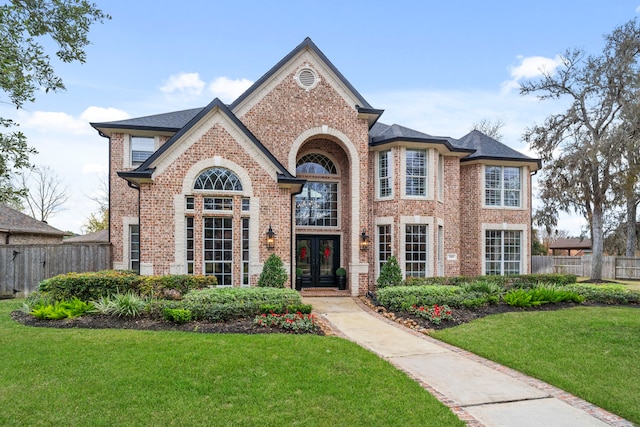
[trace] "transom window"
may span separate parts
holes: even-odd
[[[427,196],[427,155],[426,150],[406,150],[406,187],[405,191],[407,196]]]
[[[517,275],[521,273],[522,248],[522,231],[487,230],[485,233],[485,275]]]
[[[517,167],[485,166],[485,206],[521,207],[521,169]]]
[[[324,155],[316,153],[312,153],[304,156],[298,160],[296,167],[296,174],[310,174],[337,175],[337,169],[332,161]]]
[[[228,191],[243,191],[242,183],[237,175],[233,172],[224,168],[211,168],[201,173],[195,181],[194,189],[199,190]]]

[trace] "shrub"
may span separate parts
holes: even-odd
[[[503,288],[499,285],[493,281],[489,280],[484,281],[478,280],[474,280],[474,281],[462,284],[461,287],[463,291],[469,293],[474,292],[478,292],[487,294],[492,295],[501,295],[503,292]]]
[[[378,302],[389,310],[394,311],[408,311],[414,305],[420,306],[447,305],[451,307],[461,307],[465,298],[465,294],[460,287],[454,286],[393,286],[380,289],[377,293]]]
[[[640,303],[640,292],[636,291],[631,291],[622,285],[616,284],[609,284],[601,285],[578,283],[566,286],[565,289],[575,292],[584,297],[587,302],[602,304],[626,304],[631,303],[635,304]]]
[[[181,324],[185,323],[190,322],[192,318],[191,311],[186,309],[179,309],[165,308],[163,311],[163,315],[165,320],[176,323]]]
[[[287,305],[283,304],[261,304],[259,307],[259,313],[261,314],[278,313],[276,314],[293,313],[300,312],[304,314],[310,314],[312,311],[312,305],[308,304],[304,304],[291,304]]]
[[[272,253],[267,259],[263,267],[263,270],[259,277],[258,282],[258,287],[265,287],[284,288],[287,278],[287,274],[282,261],[281,258],[274,253]]]
[[[295,313],[290,313],[280,314],[274,313],[258,315],[254,319],[254,324],[264,327],[277,327],[286,330],[298,333],[318,332],[319,326],[315,317],[313,314],[304,314],[300,312]]]
[[[89,303],[80,300],[74,297],[72,299],[64,301],[60,301],[52,303],[40,304],[34,306],[30,313],[35,317],[41,319],[48,319],[52,320],[78,317],[90,312],[93,310],[93,305]]]
[[[436,325],[440,324],[442,320],[453,320],[451,309],[446,305],[440,306],[436,304],[432,306],[412,306],[409,311],[417,316],[425,319]]]
[[[218,286],[218,282],[215,276],[194,275],[165,275],[157,276],[140,276],[134,284],[134,288],[140,296],[147,297],[169,299],[179,299],[185,294],[192,290]]]
[[[127,317],[137,317],[141,315],[147,306],[147,302],[142,298],[131,291],[126,292],[128,293],[120,294],[116,294],[111,296],[112,305],[111,314]]]
[[[560,288],[544,286],[539,286],[529,289],[515,289],[508,292],[504,295],[504,299],[507,304],[518,307],[528,307],[551,303],[569,302],[580,303],[584,301],[584,297],[575,292]]]
[[[74,297],[76,297],[83,301],[89,301],[120,292],[126,292],[133,288],[135,282],[140,276],[132,272],[128,271],[105,270],[105,271],[81,273],[69,273],[56,276],[40,282],[38,290],[46,295],[54,301],[68,300]]]
[[[380,289],[391,286],[400,286],[402,283],[402,272],[400,267],[395,256],[390,256],[386,262],[382,267],[377,282],[378,288]]]

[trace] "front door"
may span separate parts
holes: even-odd
[[[298,235],[296,238],[296,268],[302,271],[301,287],[336,287],[335,270],[339,267],[340,253],[339,248],[340,236]]]

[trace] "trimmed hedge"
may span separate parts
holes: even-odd
[[[476,282],[487,282],[494,283],[504,288],[518,287],[519,288],[531,288],[541,284],[548,284],[563,285],[572,284],[577,282],[577,276],[569,274],[532,274],[528,275],[500,276],[485,276],[467,277],[463,276],[445,277],[433,277],[421,278],[409,277],[404,282],[404,286],[427,286],[431,285],[448,286],[461,286],[467,283]]]
[[[261,307],[268,306],[302,306],[300,294],[296,291],[291,289],[247,287],[245,288],[221,288],[197,290],[192,291],[185,295],[184,299],[180,301],[162,301],[158,303],[158,307],[162,312],[165,308],[190,310],[193,320],[206,320],[214,322],[225,321],[236,318],[248,318],[261,314]]]
[[[130,291],[134,292],[142,297],[167,298],[177,299],[191,290],[217,286],[217,279],[213,276],[177,275],[149,276],[142,276],[130,271],[105,270],[100,272],[72,273],[63,274],[41,281],[37,290],[55,301],[67,300],[76,297],[84,301],[89,301],[117,294],[123,294]]]
[[[640,292],[627,289],[625,286],[617,284],[609,284],[601,285],[581,283],[577,283],[566,286],[563,289],[575,292],[585,298],[587,302],[602,304],[640,304]]]
[[[451,307],[461,307],[465,298],[468,298],[469,294],[464,292],[459,286],[443,286],[433,285],[431,286],[391,286],[378,290],[377,295],[378,302],[389,310],[394,311],[408,311],[410,307],[414,305],[419,306],[448,305]]]

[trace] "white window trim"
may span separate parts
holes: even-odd
[[[482,207],[486,209],[515,210],[527,210],[528,192],[528,185],[525,176],[528,178],[529,174],[528,168],[523,166],[506,165],[498,164],[486,164],[482,166],[481,187]],[[504,177],[504,167],[509,167],[518,168],[520,171],[520,202],[519,206],[504,206],[504,182],[501,195],[501,204],[497,206],[495,205],[486,205],[486,167],[502,167],[502,180]]]
[[[427,225],[427,251],[426,270],[425,277],[433,277],[435,267],[434,234],[435,225],[434,217],[414,215],[415,216],[400,216],[400,223],[399,236],[400,238],[398,252],[397,256],[398,262],[402,269],[403,279],[407,279],[405,267],[406,265],[406,225]]]
[[[528,228],[528,224],[490,223],[483,223],[481,226],[481,232],[480,241],[482,242],[481,247],[481,257],[482,275],[486,275],[486,231],[492,230],[501,231],[521,231],[522,240],[521,241],[522,248],[521,249],[521,259],[520,274],[527,274],[529,270],[530,249],[528,236],[527,232]]]
[[[435,176],[434,172],[437,168],[437,156],[433,156],[434,149],[415,147],[401,147],[400,152],[400,170],[397,175],[400,182],[400,198],[406,200],[434,200],[434,194]],[[407,151],[409,150],[423,150],[426,154],[425,164],[427,169],[425,186],[426,194],[424,195],[406,195],[406,165]],[[435,162],[434,166],[434,158],[436,158]]]
[[[392,200],[394,197],[394,149],[389,149],[376,152],[375,161],[375,200]],[[385,152],[389,152],[388,167],[388,174],[390,189],[390,194],[384,197],[380,196],[381,187],[380,184],[380,155]]]
[[[125,134],[123,144],[124,145],[123,150],[124,150],[123,157],[123,163],[122,168],[135,168],[139,166],[138,164],[133,164],[131,156],[131,136],[145,136],[143,135],[137,135]],[[158,136],[153,136],[154,142],[154,151],[158,150],[160,144]]]
[[[375,265],[374,272],[376,282],[381,272],[380,266],[379,247],[380,241],[378,231],[378,226],[383,225],[389,225],[390,227],[391,240],[392,244],[391,254],[397,256],[394,250],[395,244],[394,246],[395,238],[394,240],[395,226],[394,228],[395,218],[393,217],[377,217],[374,221],[375,232],[374,241],[374,259]]]
[[[122,239],[123,243],[122,248],[122,262],[114,262],[113,269],[120,270],[128,270],[131,262],[130,255],[130,235],[129,233],[130,225],[139,225],[139,221],[137,217],[123,217],[122,220],[123,229],[122,230]],[[141,267],[142,272],[142,263],[140,263]]]

